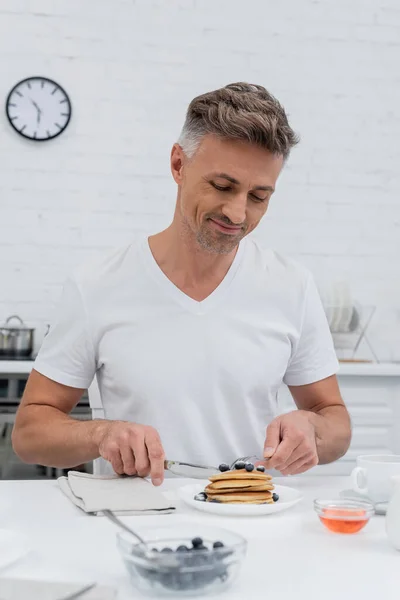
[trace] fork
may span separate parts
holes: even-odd
[[[235,467],[236,463],[241,462],[247,462],[251,460],[249,459],[254,459],[253,462],[257,461],[261,461],[262,459],[254,455],[249,455],[251,456],[246,456],[237,458],[230,466],[231,471]]]

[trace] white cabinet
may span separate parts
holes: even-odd
[[[360,364],[342,364],[338,376],[341,392],[352,419],[353,433],[352,442],[349,450],[345,456],[338,461],[329,465],[322,465],[311,470],[309,474],[330,474],[345,475],[349,474],[355,465],[356,457],[361,454],[382,454],[393,453],[400,454],[400,365]],[[282,411],[289,411],[295,408],[293,400],[287,387],[283,385],[278,396],[279,405]]]

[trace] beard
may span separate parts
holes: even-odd
[[[227,254],[231,253],[245,236],[248,228],[246,223],[242,223],[242,228],[235,234],[226,234],[213,228],[210,224],[210,219],[215,219],[224,224],[232,226],[237,225],[233,223],[224,215],[213,213],[207,215],[199,229],[193,229],[185,219],[186,228],[190,229],[192,235],[194,234],[197,243],[201,249],[213,254]]]

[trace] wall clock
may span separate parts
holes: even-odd
[[[23,137],[36,141],[46,141],[54,138],[61,134],[68,126],[71,116],[71,102],[66,92],[59,84],[48,78],[35,76],[27,78],[16,84],[9,94],[6,101],[6,114],[11,125]]]

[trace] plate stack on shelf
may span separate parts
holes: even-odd
[[[320,292],[323,304],[339,360],[343,361],[366,362],[370,362],[370,360],[362,359],[356,359],[355,355],[363,338],[365,339],[375,360],[377,359],[365,335],[368,326],[375,311],[375,307],[367,306],[361,307],[360,303],[355,302],[351,293],[349,284],[345,282],[336,282]]]

